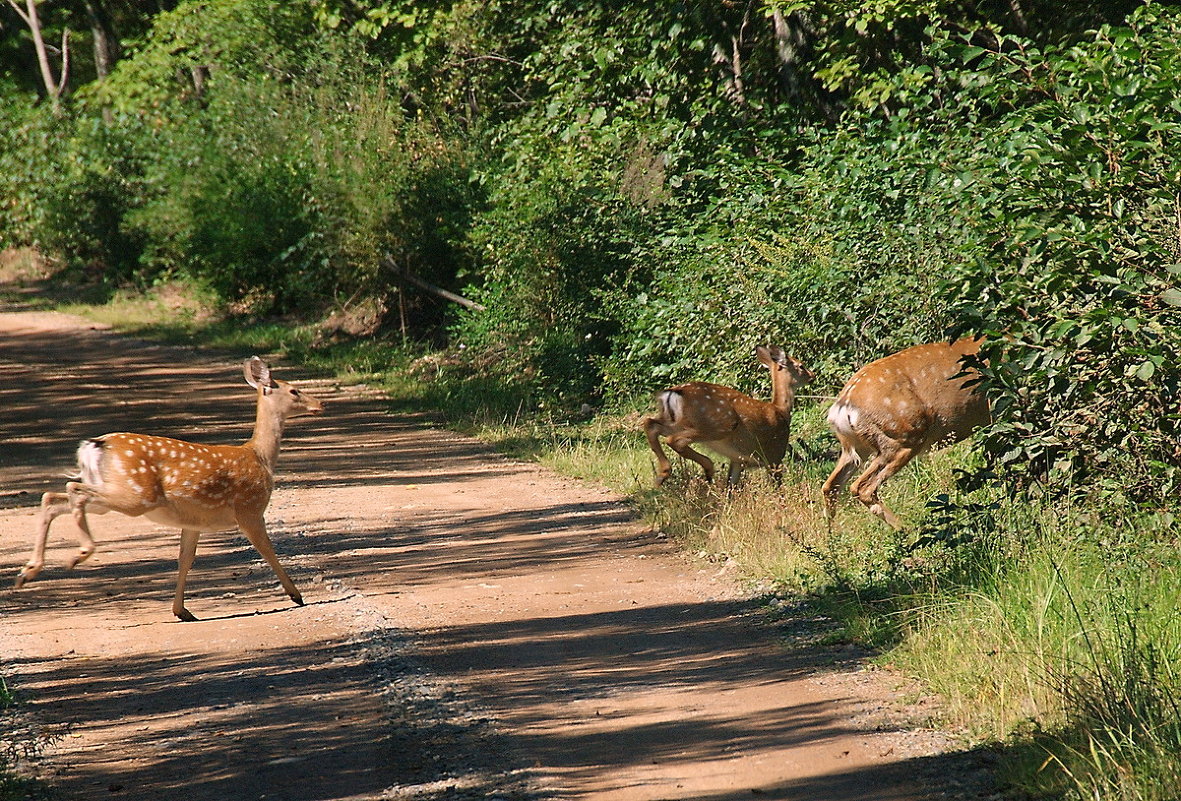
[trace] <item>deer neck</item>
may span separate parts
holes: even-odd
[[[260,391],[253,434],[246,445],[256,453],[268,472],[274,474],[283,433],[285,421],[281,414],[275,414]]]
[[[771,403],[780,413],[790,414],[794,404],[794,393],[795,387],[790,375],[786,370],[776,370],[772,376],[773,389]]]

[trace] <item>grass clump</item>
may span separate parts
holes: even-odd
[[[38,730],[21,715],[18,701],[5,680],[0,676],[0,801],[34,801],[51,798],[50,791],[44,784],[25,775],[23,768],[40,754],[45,745],[51,738],[45,733]]]

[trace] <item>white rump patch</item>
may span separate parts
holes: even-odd
[[[80,445],[77,451],[77,460],[80,471],[82,482],[89,485],[99,487],[103,485],[102,475],[103,449],[101,443],[91,440],[84,440]]]
[[[859,420],[859,412],[856,407],[844,401],[839,401],[830,408],[827,416],[829,424],[834,432],[851,436],[856,435],[856,426]]]
[[[666,391],[659,394],[658,398],[662,411],[662,416],[671,422],[677,422],[683,417],[684,411],[684,400],[680,393],[672,391]]]

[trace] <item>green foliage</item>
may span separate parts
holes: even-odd
[[[1147,605],[1130,596],[1126,587],[1116,586],[1110,598],[1109,614],[1115,625],[1103,630],[1115,633],[1108,643],[1088,634],[1088,660],[1083,671],[1062,676],[1068,719],[1068,736],[1049,750],[1078,796],[1085,798],[1119,798],[1165,801],[1176,797],[1181,787],[1181,678],[1177,667],[1181,662],[1181,641],[1153,629],[1157,626],[1139,611]]]
[[[1176,264],[1181,245],[1176,226],[1181,194],[1177,106],[1172,77],[1178,67],[1181,20],[1175,12],[1144,10],[1128,28],[1099,30],[1090,44],[1043,51],[1018,43],[993,51],[966,48],[960,81],[978,83],[986,66],[991,79],[978,98],[980,103],[1012,110],[996,121],[969,161],[992,249],[985,256],[992,269],[965,273],[960,289],[964,323],[996,337],[984,352],[991,357],[990,388],[1000,423],[988,432],[984,446],[994,469],[1014,478],[1037,479],[1107,495],[1159,501],[1172,496],[1178,482],[1178,412],[1175,401],[1181,376],[1173,357],[1181,343],[1181,305],[1176,297]]]
[[[58,170],[54,181],[44,188],[43,206],[45,215],[42,244],[53,252],[70,254],[72,258],[98,271],[109,270],[116,275],[128,275],[137,265],[142,247],[141,239],[124,225],[124,219],[137,204],[137,183],[139,171],[137,156],[126,139],[92,118],[80,116],[71,122],[59,118],[54,125],[60,150],[55,155]],[[73,136],[63,136],[72,126]]]
[[[1038,481],[1139,500],[1168,499],[1178,481],[1177,345],[1177,120],[1178,14],[1167,6],[1093,12],[1072,4],[1058,17],[1040,3],[1011,8],[902,0],[691,7],[671,18],[660,2],[617,7],[551,1],[522,4],[382,1],[287,4],[248,0],[191,0],[160,16],[108,80],[84,88],[63,122],[20,102],[5,108],[3,163],[13,190],[0,213],[6,242],[40,245],[117,280],[185,274],[258,311],[315,310],[363,297],[399,307],[410,331],[430,336],[447,312],[417,293],[397,294],[403,270],[477,295],[489,310],[452,316],[452,335],[467,346],[473,372],[508,383],[520,403],[629,403],[664,383],[708,377],[758,392],[763,377],[748,353],[757,342],[780,341],[821,371],[815,391],[833,391],[855,367],[892,350],[959,330],[984,331],[997,423],[983,436],[988,470],[1022,488]]]
[[[52,143],[56,140],[54,125],[56,121],[47,109],[36,109],[33,105],[33,97],[4,96],[0,105],[0,173],[3,177],[3,190],[0,194],[0,240],[7,245],[30,245],[36,242],[44,231],[45,205],[44,201],[47,178],[59,169]]]
[[[284,83],[314,75],[318,45],[309,4],[274,2],[267,0],[183,0],[172,10],[156,14],[149,34],[129,47],[130,53],[107,80],[86,86],[79,92],[84,102],[96,108],[105,107],[118,112],[145,117],[157,126],[165,124],[178,105],[200,100],[220,84],[246,80],[267,83]]]
[[[81,114],[59,113],[46,106],[37,107],[17,101],[1,112],[4,146],[0,148],[0,168],[6,173],[7,192],[0,204],[0,233],[8,244],[38,246],[52,254],[68,254],[72,260],[96,273],[129,274],[136,266],[141,246],[137,236],[123,225],[123,219],[137,204],[136,182],[138,171],[135,154],[126,139],[94,119]]]
[[[36,244],[116,282],[185,275],[256,312],[301,310],[308,313],[357,298],[376,298],[378,306],[391,306],[403,269],[447,285],[465,269],[461,244],[477,194],[469,178],[467,147],[433,122],[409,119],[383,85],[368,78],[381,67],[311,35],[311,13],[304,5],[222,0],[186,3],[159,17],[152,31],[106,82],[87,88],[65,119],[31,106],[13,112],[3,157],[15,181],[15,202],[0,209],[0,229],[13,244]],[[442,317],[436,304],[413,295],[400,302],[403,318],[428,333]]]
[[[483,263],[483,285],[473,290],[490,311],[464,315],[454,333],[466,345],[503,354],[499,370],[527,379],[545,398],[579,400],[593,394],[596,381],[592,358],[605,352],[607,344],[596,295],[600,287],[623,268],[630,214],[596,201],[604,193],[572,158],[570,163],[548,162],[546,174],[534,174],[528,184],[509,182],[491,196],[489,210],[478,217],[469,239],[472,255]]]
[[[910,633],[892,658],[931,684],[946,700],[947,715],[982,740],[1004,740],[1032,732],[1041,756],[1010,776],[1013,782],[1041,797],[1163,799],[1175,796],[1181,763],[1178,659],[1181,631],[1168,608],[1181,586],[1181,565],[1168,541],[1170,520],[1124,516],[1108,522],[1060,504],[1010,506],[993,516],[992,547],[981,554],[972,582],[942,594],[917,598],[905,616]]]

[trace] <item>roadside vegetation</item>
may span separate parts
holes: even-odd
[[[379,384],[403,407],[427,410],[512,452],[628,494],[645,518],[695,553],[736,563],[753,581],[808,598],[842,625],[838,637],[863,642],[942,697],[945,720],[972,743],[1000,749],[1011,792],[1046,798],[1168,800],[1181,796],[1181,555],[1176,534],[1181,463],[1181,266],[1180,9],[1163,3],[916,2],[609,3],[207,0],[142,4],[45,0],[33,20],[0,7],[0,233],[9,293],[153,336],[242,352],[266,351],[348,379]],[[905,346],[967,332],[985,335],[985,383],[997,420],[971,441],[907,467],[883,491],[908,528],[895,534],[852,502],[827,526],[819,493],[836,453],[824,420],[827,400],[860,365]],[[779,489],[755,470],[735,493],[706,486],[685,466],[659,491],[639,426],[653,389],[700,378],[767,397],[766,373],[749,354],[758,343],[778,343],[818,373],[797,404],[795,456]],[[51,42],[77,30],[68,83],[55,59],[36,69],[34,26]]]
[[[16,696],[0,676],[0,801],[34,801],[51,798],[51,792],[42,782],[19,774],[18,768],[37,757],[50,736],[28,721],[21,713],[21,709]]]

